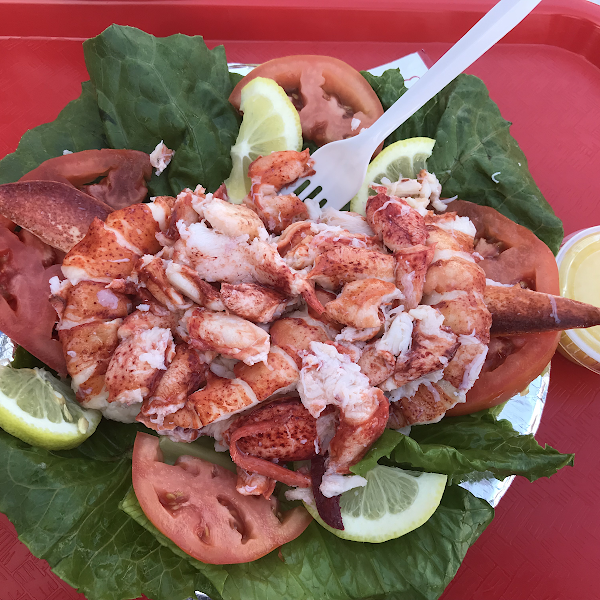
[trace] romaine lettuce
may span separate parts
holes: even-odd
[[[35,555],[48,561],[57,574],[92,600],[119,600],[144,594],[153,600],[185,599],[197,588],[217,600],[260,600],[283,597],[287,600],[385,598],[430,600],[438,597],[455,574],[467,550],[491,520],[494,512],[490,505],[455,485],[448,486],[439,509],[425,525],[401,538],[381,544],[363,544],[341,540],[313,523],[301,537],[282,548],[283,562],[276,552],[250,564],[221,566],[204,565],[186,556],[155,530],[139,510],[129,491],[131,484],[131,451],[138,426],[103,421],[94,435],[74,451],[54,452],[33,448],[0,430],[0,508],[13,521],[20,537]],[[536,446],[533,452],[534,468],[528,472],[518,460],[514,472],[524,475],[552,472],[572,459],[549,448],[542,449],[527,436],[518,436],[506,422],[498,422],[486,411],[472,418],[485,424],[485,436],[499,445],[499,463],[495,462],[493,453],[483,452],[476,467],[490,472],[502,468],[504,475],[511,472],[501,448],[504,442],[520,449],[520,457],[528,461],[529,447]],[[463,462],[448,462],[447,456],[455,454],[456,435],[448,430],[434,433],[438,453],[428,457],[427,470],[449,473],[451,479],[460,479],[465,471]],[[411,441],[419,454],[427,455],[427,444]],[[364,461],[363,466],[379,453],[380,444]],[[124,508],[131,518],[118,508],[125,496]]]
[[[512,475],[521,475],[533,481],[541,477],[549,477],[566,465],[573,466],[573,455],[560,453],[549,446],[541,447],[532,435],[519,435],[507,420],[497,420],[490,409],[465,416],[444,418],[439,423],[413,426],[409,437],[392,430],[387,430],[372,447],[366,457],[351,469],[355,474],[364,475],[383,457],[389,459],[384,463],[393,466],[414,468],[425,471],[447,474],[451,483],[458,483],[469,480],[477,473],[502,479]]]

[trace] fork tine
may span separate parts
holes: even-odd
[[[312,196],[314,196],[310,199],[315,199],[323,193],[323,187],[317,184],[313,184],[312,183],[304,189],[298,196],[303,201],[307,199]]]
[[[296,194],[299,198],[303,194],[306,188],[310,187],[310,178],[306,177],[305,178],[301,178],[297,180],[292,183],[285,186],[277,193],[280,195],[286,195],[295,193],[295,191],[303,185],[308,182],[308,185],[300,193]]]
[[[315,176],[305,178],[301,183],[302,185],[305,181],[309,181],[309,183],[301,192],[297,194],[303,201],[316,192],[316,195],[311,199],[315,199],[318,195],[319,197],[324,191],[325,187],[325,183],[323,180],[323,178],[318,175],[313,175]],[[299,187],[296,183],[296,189]]]
[[[313,184],[313,178],[307,177],[298,180],[282,188],[279,192],[280,196],[281,195],[295,194],[302,200],[306,199],[319,185],[317,184]],[[305,186],[301,191],[297,192],[295,191],[304,186]]]
[[[302,201],[310,200],[318,202],[319,204],[325,200],[325,191],[319,184],[314,186],[308,186],[307,189],[302,192],[299,197],[300,197]],[[317,193],[314,192],[317,191]]]
[[[307,177],[295,181],[292,185],[286,187],[282,193],[295,193],[299,198],[303,199],[313,188],[311,184],[311,178]],[[295,191],[304,186],[300,193]]]
[[[331,184],[323,174],[318,172],[310,176],[298,179],[293,183],[283,188],[279,193],[283,195],[295,193],[302,201],[309,199],[315,200],[320,203],[324,201],[326,192],[326,188],[330,188]],[[304,186],[305,186],[301,191],[297,192],[295,191]],[[313,168],[318,169],[316,162]]]

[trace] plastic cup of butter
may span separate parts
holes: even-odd
[[[559,270],[560,288],[560,294],[565,297],[600,307],[600,225],[575,232],[566,238],[556,258]],[[587,329],[567,330],[562,332],[558,349],[560,353],[573,362],[600,374],[600,325]]]

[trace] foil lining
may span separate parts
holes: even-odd
[[[15,345],[11,339],[7,336],[0,332],[0,365],[4,366],[9,364],[12,360],[14,355]]]
[[[228,63],[228,68],[230,72],[233,72],[238,74],[244,76],[251,72],[254,68],[258,66],[258,64],[254,64],[232,63]]]
[[[505,405],[497,418],[508,420],[516,431],[521,434],[535,434],[538,430],[547,394],[550,377],[550,367],[532,382],[525,391],[511,398]],[[514,480],[514,475],[501,481],[493,477],[490,472],[475,475],[460,485],[479,498],[484,499],[495,508]]]

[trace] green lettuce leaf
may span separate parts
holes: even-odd
[[[429,170],[436,173],[442,186],[444,197],[458,196],[462,199],[494,208],[509,218],[533,231],[556,255],[564,234],[562,223],[539,190],[528,169],[527,160],[516,141],[510,134],[510,123],[502,118],[497,106],[490,98],[485,84],[477,77],[461,74],[387,138],[386,145],[402,139],[419,136],[431,137],[437,141],[428,164]],[[377,93],[385,110],[406,91],[403,78],[398,70],[391,70],[378,77],[362,72]]]
[[[380,76],[371,75],[368,71],[361,71],[361,73],[366,79],[378,96],[382,104],[384,110],[386,110],[407,91],[403,77],[398,69],[391,69],[386,71]],[[398,140],[397,131],[385,140],[384,147]],[[425,134],[419,134],[419,136],[425,136]]]
[[[351,469],[355,474],[364,475],[382,458],[390,459],[385,464],[415,468],[423,471],[447,474],[449,483],[456,483],[468,480],[476,473],[492,475],[498,479],[503,479],[511,475],[521,475],[532,481],[542,477],[549,477],[566,465],[573,466],[574,454],[562,454],[548,445],[543,447],[538,444],[532,434],[522,435],[515,431],[509,421],[496,419],[491,409],[472,414],[458,417],[446,417],[438,423],[411,427],[410,437],[392,430],[386,430],[379,440],[372,446],[365,458]]]
[[[113,25],[98,36],[84,42],[84,54],[90,78],[96,89],[100,113],[110,147],[133,149],[150,153],[161,140],[176,153],[168,168],[159,178],[154,175],[149,185],[152,195],[177,194],[185,187],[195,188],[199,183],[212,193],[227,178],[231,170],[230,148],[237,138],[239,119],[228,98],[233,87],[223,47],[208,50],[201,36],[174,35],[166,38],[158,38],[133,28]]]
[[[432,600],[438,598],[453,577],[470,545],[476,540],[493,517],[493,509],[486,503],[454,485],[446,489],[440,505],[431,519],[418,529],[400,538],[380,544],[355,543],[339,539],[313,522],[299,538],[281,547],[281,557],[275,552],[255,562],[238,565],[208,565],[188,558],[195,567],[211,580],[225,600],[277,599],[294,600],[315,600],[325,598],[338,600],[365,599]],[[178,555],[185,556],[183,552],[153,526],[142,511],[134,493],[130,490],[121,505],[123,510],[154,535],[158,542]]]
[[[55,573],[87,596],[88,600],[119,600],[146,595],[154,600],[184,599],[191,595],[194,589],[202,589],[216,600],[220,598],[214,585],[186,560],[160,545],[152,535],[118,509],[119,503],[131,485],[131,450],[137,427],[103,420],[94,435],[76,450],[59,453],[33,448],[0,430],[0,510],[8,515],[18,531],[20,540],[26,544],[33,554],[48,561]]]
[[[131,510],[131,496],[128,512],[135,520],[119,510],[119,504],[131,487],[131,446],[138,427],[103,421],[94,435],[79,448],[68,452],[50,452],[28,446],[0,430],[0,510],[9,514],[22,540],[35,555],[48,561],[56,574],[93,600],[119,600],[144,594],[154,600],[169,600],[188,597],[195,590],[201,590],[216,600],[259,600],[284,597],[288,600],[372,598],[432,599],[438,597],[454,575],[467,551],[493,517],[493,510],[487,503],[456,487],[448,488],[439,509],[428,523],[404,537],[381,544],[361,544],[340,540],[314,524],[298,539],[282,548],[282,560],[276,551],[254,563],[224,566],[204,565],[185,555],[154,530],[142,513]]]
[[[108,146],[99,112],[94,88],[90,82],[84,82],[82,86],[81,96],[67,105],[53,122],[41,125],[25,133],[21,139],[16,151],[3,158],[0,162],[0,184],[16,181],[26,173],[37,167],[46,160],[62,155],[64,150],[75,152],[92,149],[100,149]]]

